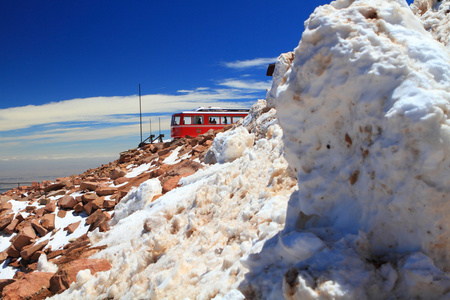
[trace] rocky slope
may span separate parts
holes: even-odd
[[[5,299],[40,299],[66,289],[74,279],[78,271],[87,267],[93,272],[107,270],[112,266],[105,260],[85,259],[105,247],[92,247],[87,234],[96,229],[102,232],[110,230],[109,222],[114,215],[114,209],[124,196],[144,182],[153,178],[159,180],[162,188],[159,194],[154,196],[155,199],[175,188],[181,178],[192,174],[204,167],[203,158],[209,148],[216,133],[211,131],[204,135],[194,138],[188,138],[162,143],[149,144],[144,147],[120,153],[120,159],[95,169],[91,169],[82,174],[64,178],[59,178],[54,182],[47,181],[40,183],[35,182],[30,186],[23,186],[1,194],[0,215],[1,244],[4,249],[0,254],[3,269],[7,269],[11,278],[0,280],[1,293]],[[49,269],[54,272],[35,272],[42,269]]]

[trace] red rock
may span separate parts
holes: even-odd
[[[71,177],[65,177],[63,178],[59,178],[58,177],[57,182],[62,184],[68,189],[72,188],[73,186],[73,184],[70,178]]]
[[[82,195],[82,200],[85,204],[86,203],[90,202],[98,198],[99,196],[95,193],[85,193],[87,194]]]
[[[32,226],[37,233],[42,237],[46,235],[48,232],[44,227],[40,225],[38,220],[36,219],[31,221]]]
[[[85,205],[84,204],[84,209],[88,215],[92,214],[94,211],[100,208],[102,208],[104,200],[104,197],[100,197],[90,202]]]
[[[8,214],[10,215],[3,216],[0,220],[0,230],[4,230],[13,220],[14,216],[14,214]]]
[[[35,238],[23,233],[19,233],[12,243],[12,245],[17,251],[21,251],[23,247],[24,247],[32,243],[32,240]]]
[[[185,176],[180,175],[172,177],[171,178],[164,182],[163,186],[162,187],[162,192],[165,193],[166,193],[173,189],[177,187],[180,180],[180,179]]]
[[[16,216],[16,218],[19,222],[19,223],[25,220],[25,216],[24,218],[23,215],[20,213],[19,212]]]
[[[114,185],[119,185],[124,183],[128,181],[129,180],[125,177],[121,177],[114,180]]]
[[[16,218],[17,219],[13,219],[11,222],[4,230],[6,233],[11,234],[13,233],[16,227],[19,222],[20,221]]]
[[[3,291],[4,287],[16,281],[13,279],[0,279],[0,294]]]
[[[73,209],[73,208],[77,203],[77,202],[74,197],[67,195],[58,200],[58,204],[61,208],[66,209]]]
[[[47,212],[51,213],[56,211],[56,201],[52,200],[54,201],[49,201],[45,206],[44,208],[46,212]]]
[[[125,176],[127,172],[119,168],[115,168],[111,171],[110,176],[110,177],[113,181],[114,180],[118,178]]]
[[[11,210],[12,208],[12,203],[10,202],[3,202],[5,203],[0,203],[0,212],[3,211],[7,210]]]
[[[59,182],[58,183],[54,183],[45,187],[44,188],[45,193],[49,193],[48,192],[62,189],[64,186],[64,184]]]
[[[83,212],[84,211],[84,207],[82,203],[80,202],[76,204],[73,208],[74,212],[79,213]]]
[[[2,292],[2,296],[4,300],[18,300],[29,299],[40,294],[45,290],[49,289],[50,285],[50,280],[55,273],[41,272],[32,272],[27,274],[26,274],[20,279],[4,287]]]
[[[45,207],[41,207],[41,208],[35,210],[35,216],[39,218],[40,217],[44,215],[45,211]]]
[[[58,217],[63,218],[66,216],[67,211],[63,210],[59,210],[57,214]]]
[[[117,190],[117,188],[113,187],[103,187],[99,186],[95,191],[97,195],[102,196],[106,196],[114,194]]]
[[[61,189],[59,190],[53,191],[47,194],[47,197],[54,197],[64,195],[66,194],[66,190],[65,189]]]
[[[55,229],[55,214],[45,214],[41,219],[41,225],[46,229],[49,231],[53,231],[51,230]]]
[[[0,252],[0,262],[2,263],[7,259],[8,255],[6,251],[2,251],[4,252]]]
[[[31,261],[35,261],[36,262],[32,264],[28,264],[27,267],[31,269],[31,268],[35,271],[37,267],[37,262],[39,258],[42,254],[45,254],[44,251],[38,250],[40,251],[37,251],[32,255],[30,259]]]
[[[94,191],[98,188],[99,184],[98,182],[93,182],[85,181],[81,183],[80,188],[82,190],[87,190]]]
[[[35,206],[27,205],[29,206],[26,206],[25,210],[28,214],[29,213],[35,214],[36,208]]]
[[[47,245],[49,241],[47,240],[29,247],[24,248],[20,253],[20,256],[25,260],[29,260],[34,254],[36,252],[42,249]]]
[[[111,209],[115,207],[116,203],[116,201],[114,200],[104,200],[103,204],[103,208],[106,209]]]
[[[11,198],[9,196],[5,195],[0,195],[0,203],[4,203],[10,200]]]
[[[90,269],[92,275],[93,274],[103,271],[107,271],[111,268],[111,264],[107,260],[103,259],[78,259],[67,264],[60,268],[57,273],[52,276],[50,280],[50,290],[54,293],[61,293],[69,287],[71,283],[76,281],[76,276],[80,270]]]
[[[109,222],[111,218],[109,214],[107,212],[103,212],[100,210],[96,210],[95,212],[86,219],[86,224],[90,225],[89,230],[89,231],[93,231],[94,229],[99,228],[101,232],[105,232],[105,231],[109,230]]]
[[[20,252],[12,245],[6,250],[6,252],[9,257],[16,258],[20,256]]]
[[[63,229],[65,230],[70,234],[71,234],[77,229],[81,222],[82,221],[77,221],[79,222],[72,223]]]

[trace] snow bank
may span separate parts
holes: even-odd
[[[94,246],[107,245],[106,249],[94,255],[93,258],[106,258],[112,263],[112,270],[91,276],[88,272],[80,272],[77,277],[78,282],[73,284],[70,289],[54,297],[61,299],[163,299],[245,299],[238,288],[247,270],[240,262],[241,258],[260,251],[264,243],[282,229],[285,221],[287,202],[297,183],[283,156],[282,131],[275,118],[275,110],[266,108],[265,101],[259,101],[252,109],[249,116],[245,120],[246,128],[237,128],[233,131],[219,136],[219,141],[214,142],[222,163],[212,165],[180,181],[182,186],[170,191],[153,202],[149,201],[154,193],[160,193],[161,186],[150,180],[126,196],[116,208],[110,232],[101,233],[96,231],[89,236]],[[293,239],[292,246],[296,245],[301,241]],[[237,151],[229,147],[244,146]]]
[[[213,161],[220,163],[231,162],[237,158],[241,157],[245,150],[253,145],[254,141],[254,136],[248,132],[246,128],[242,127],[239,127],[234,130],[228,131],[222,133],[218,133],[214,140],[212,145],[209,151],[208,156],[212,153],[214,157]]]
[[[369,298],[440,298],[448,295],[450,262],[450,226],[447,216],[450,212],[449,196],[450,160],[449,152],[450,140],[450,68],[448,51],[427,32],[404,1],[355,1],[341,0],[316,9],[305,25],[306,29],[290,63],[289,55],[281,56],[275,70],[276,77],[268,97],[271,106],[275,106],[284,136],[286,159],[297,174],[299,189],[290,199],[285,229],[258,254],[247,260],[246,264],[251,270],[242,286],[248,293],[275,299],[283,297],[295,299],[326,298],[364,299]],[[449,2],[438,4],[434,1],[433,8],[446,6]]]

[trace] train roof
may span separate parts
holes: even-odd
[[[184,111],[179,113],[200,113],[204,112],[213,113],[248,113],[249,111],[249,109],[236,108],[230,108],[212,107],[200,107],[193,111]]]

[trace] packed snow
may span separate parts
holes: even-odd
[[[89,232],[92,246],[107,246],[91,257],[110,260],[112,269],[92,275],[87,271],[79,271],[76,282],[55,299],[378,299],[450,299],[450,224],[446,217],[450,210],[448,198],[450,171],[450,58],[448,50],[450,31],[450,0],[418,0],[410,8],[404,0],[339,0],[318,8],[305,23],[306,29],[294,51],[280,55],[275,68],[272,87],[267,94],[267,101],[259,100],[239,126],[217,135],[205,159],[205,168],[181,180],[180,186],[159,197],[163,189],[159,180],[150,179],[130,191],[115,208],[109,232]],[[149,170],[150,164],[130,165],[126,178],[133,178]],[[42,255],[38,263],[38,270],[56,270]],[[165,163],[178,163],[179,148],[165,159]],[[79,235],[87,231],[83,222],[74,234]],[[13,210],[19,211],[24,204],[13,202]],[[63,237],[54,236],[53,247],[60,247],[55,242]],[[68,223],[77,221],[76,216],[69,216]],[[5,277],[11,271],[4,268]]]
[[[299,190],[290,198],[286,226],[275,241],[267,244],[261,253],[246,262],[250,269],[247,282],[263,297],[305,299],[316,298],[375,299],[420,297],[426,299],[449,297],[450,280],[446,272],[450,270],[449,243],[449,198],[450,158],[448,152],[450,140],[449,104],[450,96],[450,67],[448,50],[428,33],[404,1],[375,1],[339,1],[317,8],[305,25],[306,29],[294,53],[281,56],[276,67],[273,86],[268,95],[269,103],[277,109],[277,115],[284,133],[285,157],[297,175]],[[272,259],[279,251],[284,251],[283,259]],[[434,1],[433,8],[446,6],[449,2],[438,4]]]

